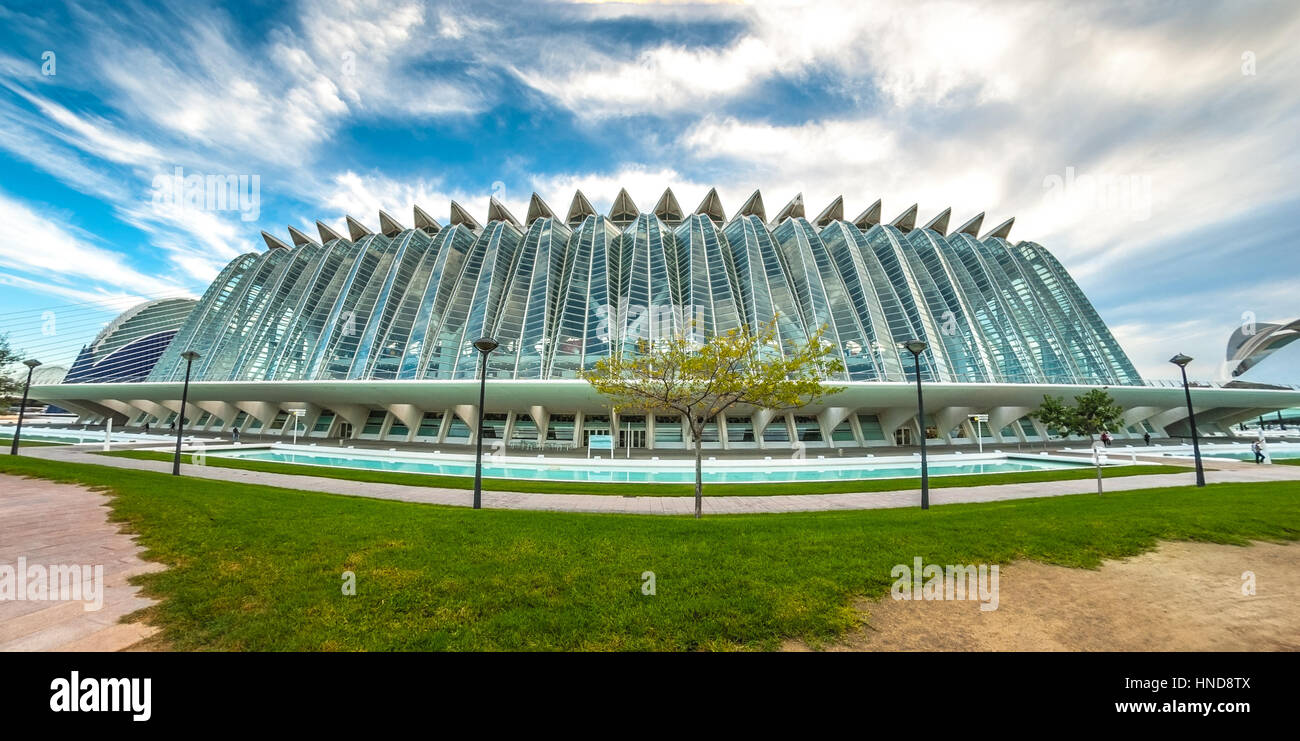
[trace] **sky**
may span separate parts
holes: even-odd
[[[757,187],[770,213],[801,192],[811,217],[840,194],[850,217],[882,198],[886,220],[919,203],[921,223],[951,206],[954,227],[983,211],[986,229],[1014,216],[1011,239],[1040,242],[1069,269],[1145,378],[1174,378],[1169,356],[1192,355],[1191,377],[1225,380],[1224,353],[1229,335],[1245,322],[1289,321],[1300,315],[1300,6],[1292,2],[1015,3],[1011,2],[622,3],[338,1],[210,3],[21,1],[0,5],[0,333],[28,354],[66,364],[114,314],[144,299],[200,294],[221,268],[238,254],[266,249],[260,229],[288,242],[287,224],[314,235],[317,218],[345,234],[345,213],[376,229],[381,208],[409,226],[415,204],[445,224],[453,198],[482,222],[493,194],[521,218],[533,191],[562,213],[579,187],[602,210],[623,186],[646,211],[669,186],[688,209],[716,186],[730,215]],[[188,207],[177,176],[230,176],[240,198]],[[1300,342],[1251,370],[1250,380],[1300,384]]]

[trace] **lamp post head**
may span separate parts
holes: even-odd
[[[901,343],[903,347],[913,354],[918,355],[926,350],[928,346],[926,342],[918,339],[914,339]]]
[[[485,335],[476,340],[472,343],[475,348],[485,355],[493,351],[499,347],[499,343],[494,339]]]
[[[181,357],[189,362],[196,360],[202,356],[199,353],[191,350],[188,350],[181,353]]]
[[[1184,368],[1194,359],[1184,354],[1180,353],[1172,358],[1168,361],[1180,367],[1180,368]]]
[[[23,365],[27,366],[29,369],[33,369],[38,366],[42,365],[41,361],[34,359],[30,359],[23,361]]]

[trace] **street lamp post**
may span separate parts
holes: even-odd
[[[480,396],[478,408],[478,419],[476,441],[477,442],[473,509],[480,509],[482,496],[481,487],[482,455],[482,443],[484,427],[484,415],[485,393],[487,363],[489,354],[500,345],[494,338],[484,336],[474,341],[473,346],[481,353]]]
[[[178,416],[177,433],[172,475],[180,476],[180,461],[182,440],[185,423],[185,415],[192,362],[200,357],[200,354],[191,350],[187,350],[180,355],[186,362],[186,372],[180,408]]]
[[[21,404],[19,408],[19,414],[11,446],[11,455],[18,455],[21,430],[23,420],[34,368],[42,364],[39,360],[29,359],[22,362],[28,367],[28,373]]]
[[[921,479],[921,509],[928,510],[929,505],[927,453],[926,454],[926,433],[921,376],[919,364],[919,355],[927,349],[927,343],[918,339],[913,339],[901,344],[904,348],[913,354],[918,396],[918,427],[920,431]]]
[[[1171,358],[1170,362],[1180,367],[1185,395],[1193,446],[1196,472],[1196,486],[1201,487],[1206,486],[1199,447],[1198,435],[1186,371],[1186,366],[1194,359],[1181,353]]]

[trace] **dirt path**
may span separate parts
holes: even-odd
[[[1130,559],[1106,562],[1099,570],[1075,569],[1022,561],[1000,568],[998,609],[982,612],[977,601],[899,601],[887,596],[880,602],[860,602],[868,624],[828,650],[871,651],[1010,651],[1161,651],[1300,650],[1300,544],[1255,543],[1249,547],[1179,542],[1163,544],[1155,551]],[[1243,572],[1254,573],[1255,595],[1243,594]],[[786,650],[808,650],[803,643],[789,642]]]

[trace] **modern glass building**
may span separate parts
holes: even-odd
[[[635,352],[639,341],[685,333],[703,337],[776,319],[780,340],[801,343],[823,327],[845,360],[844,391],[817,408],[791,411],[745,410],[711,422],[704,443],[715,448],[778,448],[800,443],[830,447],[911,444],[922,433],[951,442],[1036,440],[1048,433],[1026,415],[1044,396],[1104,385],[1131,411],[1126,435],[1178,433],[1180,397],[1146,384],[1061,262],[1039,243],[1010,241],[1011,219],[981,234],[983,213],[950,230],[948,209],[918,227],[916,205],[885,223],[879,200],[850,220],[839,197],[810,220],[799,195],[770,218],[757,191],[729,218],[715,190],[689,213],[668,189],[650,211],[643,211],[621,190],[607,215],[598,213],[580,191],[562,218],[534,193],[522,222],[494,198],[482,225],[454,201],[445,227],[416,207],[412,229],[380,211],[378,232],[348,216],[346,236],[317,221],[319,240],[290,227],[288,243],[263,232],[268,249],[229,262],[196,304],[138,307],[91,347],[60,387],[41,390],[52,400],[91,419],[112,415],[124,424],[165,423],[179,412],[177,389],[187,370],[180,353],[195,349],[190,417],[200,429],[288,434],[294,410],[302,410],[308,436],[453,443],[472,441],[480,357],[471,342],[487,335],[501,343],[489,360],[488,434],[509,444],[544,442],[581,446],[589,434],[618,432],[619,444],[651,448],[685,447],[688,428],[672,414],[614,416],[576,374],[612,352]],[[913,358],[898,345],[915,337],[929,343],[918,365],[935,405],[929,419],[915,420]],[[1221,409],[1225,425],[1274,402],[1235,396]],[[131,350],[132,363],[116,362],[113,377],[96,372],[105,359]],[[147,325],[159,332],[127,336],[134,325]],[[989,414],[989,426],[971,426],[973,414]]]

